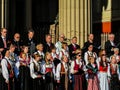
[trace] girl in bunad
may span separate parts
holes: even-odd
[[[45,57],[45,64],[43,66],[43,71],[44,69],[43,73],[45,74],[45,90],[53,90],[53,85],[55,73],[55,70],[52,57],[51,54],[52,53],[46,52]]]
[[[27,59],[27,54],[23,52],[20,54],[20,60],[19,73],[20,86],[21,90],[30,90],[30,69],[29,68],[30,60]]]
[[[44,90],[43,85],[42,87],[43,81],[42,74],[40,64],[39,66],[40,55],[38,54],[34,54],[33,56],[34,60],[33,61],[30,65],[30,74],[32,78],[32,82],[33,80],[32,84],[33,88],[32,86],[32,90]]]
[[[1,90],[13,90],[14,76],[13,68],[12,63],[9,58],[10,56],[10,51],[9,50],[5,50],[4,53],[6,55],[3,55],[4,57],[1,62],[2,72],[2,77],[3,75],[2,81],[2,85],[1,83],[2,87]]]
[[[84,72],[86,68],[85,67],[84,61],[82,60],[81,55],[82,54],[78,53],[76,54],[76,58],[73,62],[72,60],[71,66],[71,70],[70,71],[72,75],[73,89],[74,90],[86,90],[86,85],[85,72]]]
[[[39,43],[41,44],[39,44],[36,46],[37,52],[34,53],[38,53],[41,57],[43,60],[45,56],[43,50],[44,46],[43,48],[43,44]]]
[[[113,54],[116,58],[117,64],[120,60],[119,49],[118,48],[114,48],[114,54]],[[111,57],[110,56],[110,58],[111,58]]]
[[[66,55],[69,59],[70,57],[69,58],[68,46],[66,42],[62,42],[62,48],[59,55],[59,60],[61,60],[62,56]]]
[[[87,66],[86,66],[88,74],[88,85],[87,90],[99,90],[99,83],[97,75],[98,71],[98,68],[96,63],[95,62],[95,58],[93,57],[89,57],[89,62]]]
[[[67,56],[63,56],[62,58],[62,62],[57,65],[56,76],[57,82],[59,85],[59,89],[57,90],[68,90],[68,86],[69,76],[69,71],[68,73],[69,68],[68,64],[68,60]]]
[[[17,66],[17,65],[19,62],[19,60],[17,54],[14,53],[15,49],[15,45],[11,44],[10,44],[9,48],[10,54],[10,59],[13,65],[14,70],[15,78],[14,78],[15,90],[19,90],[20,86],[19,88],[19,79],[18,81],[19,70]]]
[[[91,56],[93,56],[95,58],[95,62],[97,58],[97,54],[94,52],[93,51],[93,45],[91,43],[88,47],[88,51],[86,53],[85,51],[84,57],[85,63],[86,65],[90,62],[88,60],[90,59],[87,59]]]
[[[111,81],[109,79],[110,74],[109,70],[110,68],[108,62],[107,64],[107,60],[106,55],[102,55],[101,58],[101,60],[99,64],[98,65],[99,72],[98,79],[99,77],[99,81],[100,85],[99,83],[100,87],[100,90],[109,90],[109,83],[107,82]]]
[[[116,61],[116,57],[115,56],[111,56],[110,70],[111,77],[110,80],[110,90],[120,90],[119,79],[120,81],[120,75],[118,66]]]
[[[53,59],[59,59],[59,56],[56,52],[56,48],[55,47],[51,49],[51,54]]]

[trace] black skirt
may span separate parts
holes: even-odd
[[[46,74],[45,77],[45,90],[54,90],[53,82],[54,82],[53,74],[54,73],[50,72]]]
[[[112,76],[111,74],[110,86],[110,90],[120,90],[120,85],[119,81],[118,76],[117,74],[113,74]]]
[[[32,87],[33,85],[32,90],[44,90],[43,81],[43,79],[41,78],[35,78],[37,79],[33,79],[32,85]]]
[[[19,71],[20,72],[19,75],[20,89],[21,90],[30,90],[32,88],[31,83],[32,82],[30,76],[30,71],[29,67],[25,66],[20,66]]]

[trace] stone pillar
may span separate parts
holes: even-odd
[[[0,24],[1,28],[7,28],[8,27],[9,17],[9,5],[8,7],[9,3],[9,0],[1,0],[0,4],[2,5],[0,5],[1,7],[0,6],[1,11],[0,9],[1,13],[0,11],[1,14],[0,21],[1,19]]]
[[[60,34],[63,33],[65,34],[66,38],[68,38],[69,41],[73,36],[76,36],[78,39],[78,43],[82,48],[84,43],[86,40],[87,42],[87,37],[90,32],[91,28],[91,14],[90,10],[91,12],[90,5],[91,4],[90,1],[92,0],[59,0],[59,32]]]
[[[27,29],[32,28],[32,0],[24,0],[26,1],[25,4],[26,5],[25,8],[26,6],[25,11],[25,20],[26,18],[25,23],[27,25],[25,25]]]

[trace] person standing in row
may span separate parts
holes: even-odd
[[[69,71],[68,60],[67,56],[64,55],[62,58],[61,63],[60,63],[57,65],[56,74],[57,83],[60,84],[58,86],[58,90],[68,90],[69,74]]]
[[[53,43],[52,42],[52,38],[50,34],[47,34],[45,37],[46,42],[44,44],[44,53],[49,52],[51,52],[51,50],[54,46],[55,47]]]
[[[53,62],[53,60],[51,54],[52,53],[46,52],[45,57],[45,64],[43,66],[43,71],[44,69],[43,73],[45,74],[45,90],[54,90],[54,83],[53,85],[55,73],[55,68]]]
[[[2,28],[1,30],[0,43],[0,52],[2,53],[5,48],[6,50],[7,46],[7,41],[8,43],[7,36],[7,29],[6,28]]]
[[[87,68],[88,78],[88,85],[87,90],[100,90],[99,87],[98,73],[98,68],[96,62],[95,64],[95,59],[92,55],[90,58],[89,56],[89,61],[90,61],[86,67]]]
[[[30,65],[30,75],[32,78],[32,90],[44,90],[43,86],[43,82],[42,73],[40,69],[41,69],[40,64],[39,66],[40,55],[36,53],[36,54],[33,55],[34,60],[33,61]]]
[[[85,72],[85,68],[84,59],[83,61],[81,53],[77,53],[76,51],[76,58],[73,62],[72,60],[71,66],[71,70],[70,71],[72,75],[73,89],[74,90],[87,90],[86,85]]]
[[[14,45],[15,45],[15,49],[14,53],[18,55],[16,56],[19,56],[21,51],[23,42],[20,40],[20,34],[19,33],[15,33],[14,36],[14,38],[11,43]]]
[[[27,46],[28,46],[29,50],[29,54],[32,55],[33,55],[34,51],[35,53],[35,48],[36,42],[34,38],[34,31],[32,29],[28,31],[28,35],[26,39],[25,39],[23,44]]]
[[[75,51],[78,49],[80,49],[80,47],[77,43],[77,37],[73,37],[71,41],[71,43],[72,44],[68,45],[70,58],[72,60],[74,60],[75,56]]]
[[[10,59],[9,60],[10,55],[10,51],[8,49],[4,50],[3,56],[4,55],[5,55],[1,62],[2,70],[2,77],[3,75],[2,84],[1,83],[2,86],[2,90],[13,90],[14,77],[14,73],[12,63]]]

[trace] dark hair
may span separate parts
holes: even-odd
[[[4,49],[2,53],[3,57],[4,58],[7,51],[9,51],[9,49]]]
[[[103,66],[104,67],[103,61],[102,57],[106,55],[102,55],[101,57],[100,66]],[[107,62],[107,58],[105,62],[106,66],[108,66]]]
[[[28,32],[28,33],[33,32],[34,34],[34,30],[33,29],[29,29]]]

